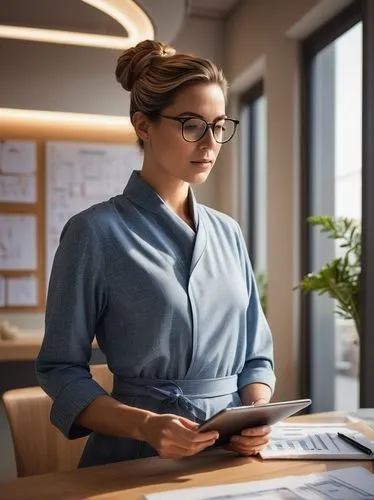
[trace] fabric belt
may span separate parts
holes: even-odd
[[[183,413],[191,414],[197,419],[201,421],[205,421],[205,412],[190,400],[197,398],[212,398],[231,394],[238,391],[237,382],[237,375],[212,379],[203,379],[193,380],[189,379],[177,380],[168,380],[144,378],[128,378],[115,375],[114,380],[113,395],[128,396],[148,396],[157,400],[165,403],[169,406],[175,407]]]

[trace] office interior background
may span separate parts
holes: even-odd
[[[146,15],[155,37],[171,44],[179,51],[191,52],[212,59],[223,69],[230,86],[228,116],[240,119],[240,129],[234,140],[223,148],[208,182],[195,189],[199,201],[233,216],[241,224],[259,283],[266,282],[266,314],[273,333],[277,379],[276,400],[312,397],[312,412],[374,407],[374,363],[374,183],[374,6],[371,0],[137,0],[136,4]],[[92,141],[118,144],[134,139],[128,120],[129,97],[115,81],[114,68],[121,49],[24,39],[7,33],[6,26],[20,26],[125,37],[125,28],[107,14],[90,5],[96,3],[76,0],[0,0],[0,139]],[[335,241],[327,238],[307,223],[309,215],[326,215],[353,218],[362,228],[361,288],[361,330],[359,338],[353,321],[340,319],[334,312],[336,305],[327,295],[303,294],[295,288],[305,274],[319,269],[341,252]],[[35,383],[32,361],[0,360],[0,390]],[[8,321],[26,335],[30,331],[43,333],[44,311],[15,311],[0,308],[0,321]],[[0,409],[1,478],[15,475],[14,460],[6,414]],[[132,0],[123,0],[123,6],[131,10]],[[142,39],[141,26],[133,33]]]

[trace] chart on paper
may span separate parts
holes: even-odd
[[[36,216],[32,215],[0,214],[0,270],[35,270],[37,266],[37,223]]]
[[[36,172],[37,159],[36,144],[34,141],[0,141],[0,202],[13,203],[35,203],[37,199]]]
[[[299,425],[284,423],[280,423],[273,426],[268,446],[261,453],[261,458],[266,459],[323,459],[334,459],[369,460],[368,456],[358,449],[342,440],[338,435],[338,432],[354,436],[359,433],[365,441],[366,438],[355,430],[347,428],[345,425],[327,424],[305,424]],[[367,439],[367,447],[374,447],[374,443]]]
[[[59,142],[47,142],[46,147],[46,275],[48,280],[54,256],[58,245],[61,232],[66,222],[75,214],[94,204],[104,201],[117,194],[121,194],[133,170],[141,168],[142,158],[138,148],[134,145],[117,145],[89,143]]]

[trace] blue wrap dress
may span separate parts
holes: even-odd
[[[114,377],[113,397],[126,404],[160,413],[175,413],[200,423],[225,407],[241,405],[239,390],[249,383],[263,383],[274,389],[273,350],[272,337],[261,307],[243,236],[237,222],[229,216],[197,203],[191,188],[188,197],[196,232],[174,213],[143,179],[138,171],[134,171],[123,193],[73,216],[64,228],[52,268],[47,301],[44,339],[36,364],[37,376],[40,384],[53,400],[51,420],[70,440],[90,434],[80,463],[82,467],[150,456],[157,453],[145,442],[92,432],[76,423],[77,416],[98,396],[108,394],[92,379],[89,369],[92,342],[95,335]]]

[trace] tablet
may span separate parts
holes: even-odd
[[[257,427],[265,425],[272,425],[296,413],[311,404],[311,399],[303,399],[289,401],[237,407],[231,407],[222,410],[200,425],[198,432],[212,431],[214,430],[219,432],[219,437],[216,442],[216,445],[227,444],[233,435],[238,435],[246,428]]]

